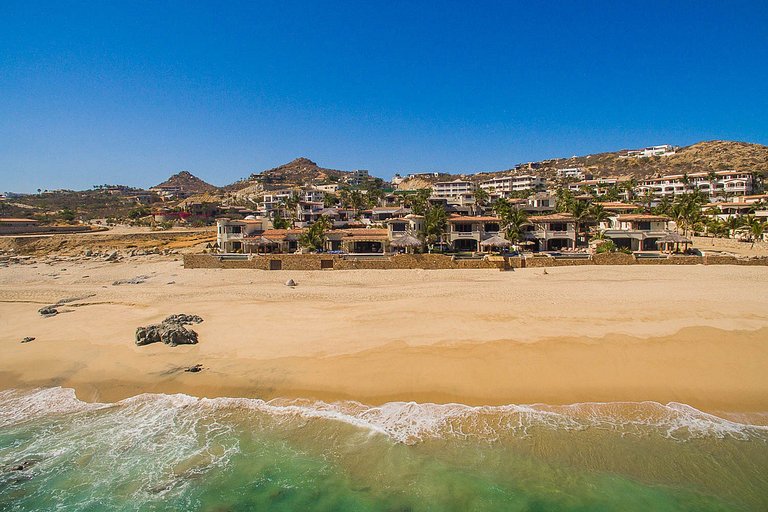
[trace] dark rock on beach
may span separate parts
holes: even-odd
[[[36,339],[35,337],[31,337],[27,336],[21,340],[21,343],[27,343],[35,340]]]
[[[49,317],[57,315],[59,313],[55,306],[51,305],[41,308],[38,310],[39,314],[45,317]]]
[[[159,324],[154,324],[144,327],[138,327],[136,331],[135,340],[136,345],[140,346],[147,345],[152,343],[161,342],[171,346],[176,346],[182,344],[196,344],[198,341],[198,334],[193,330],[185,328],[185,325],[203,322],[202,318],[196,315],[176,314],[168,317]]]
[[[202,364],[196,364],[196,365],[189,367],[184,370],[186,372],[195,373],[199,372],[203,370],[203,368]]]

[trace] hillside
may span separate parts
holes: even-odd
[[[705,141],[681,148],[673,155],[662,157],[636,158],[621,158],[619,152],[607,153],[564,159],[557,159],[541,162],[543,171],[552,172],[559,168],[574,167],[587,167],[595,176],[618,175],[629,175],[639,179],[657,174],[704,172],[731,169],[755,172],[768,171],[768,146],[741,142],[723,141]]]
[[[577,167],[583,167],[595,176],[626,176],[638,179],[661,174],[703,172],[731,169],[762,173],[768,172],[768,146],[743,142],[723,141],[705,141],[681,148],[673,155],[663,157],[633,158],[621,157],[624,153],[620,151],[568,158],[551,159],[533,163],[534,169],[524,168],[466,174],[458,174],[440,178],[440,181],[463,179],[478,182],[501,176],[515,174],[537,174],[552,179],[556,178],[558,169]],[[406,180],[397,187],[402,190],[422,188],[437,180],[418,178],[414,180]]]
[[[204,181],[187,171],[182,171],[172,176],[165,181],[152,188],[163,187],[178,187],[183,191],[189,194],[196,194],[208,192],[214,192],[218,190],[218,188]]]
[[[352,173],[333,169],[323,168],[308,158],[300,157],[280,166],[250,175],[249,179],[241,180],[224,188],[228,190],[240,190],[246,187],[253,187],[255,183],[260,183],[266,188],[288,185],[302,185],[306,183],[320,183],[326,181],[341,181]]]

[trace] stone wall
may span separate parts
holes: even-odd
[[[340,255],[294,254],[282,254],[253,256],[249,259],[223,259],[216,255],[202,254],[184,254],[184,268],[246,268],[262,270],[277,268],[284,270],[316,270],[395,269],[502,269],[505,265],[503,258],[496,261],[483,259],[457,260],[449,256],[434,254],[402,254],[385,257],[367,258],[344,257]],[[521,264],[519,258],[509,258],[508,267],[519,268]]]
[[[455,259],[449,256],[434,254],[403,254],[384,257],[366,258],[345,257],[341,255],[293,254],[283,254],[252,256],[248,259],[223,259],[219,256],[208,254],[184,254],[184,268],[211,268],[273,270],[343,270],[372,269],[385,270],[394,269],[505,269],[527,267],[537,268],[550,267],[595,265],[695,265],[699,264],[716,265],[728,264],[733,265],[759,265],[768,266],[768,257],[694,256],[683,256],[675,255],[665,258],[637,258],[633,255],[621,253],[594,254],[591,258],[557,258],[540,256],[523,258],[518,257],[506,258],[497,257],[484,259]]]

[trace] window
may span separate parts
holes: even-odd
[[[651,223],[648,221],[642,221],[637,223],[637,228],[638,230],[642,230],[649,231],[651,228]]]
[[[565,223],[550,223],[550,230],[553,231],[567,231],[567,224]]]
[[[231,229],[231,233],[235,233],[238,234],[242,232],[242,227],[238,225],[239,226],[232,226]]]
[[[392,223],[392,231],[395,232],[405,232],[406,230],[406,224],[404,223]]]
[[[497,223],[486,223],[484,226],[484,230],[487,232],[498,232],[499,230],[499,224]]]
[[[454,224],[454,231],[457,232],[472,232],[472,224],[465,223],[457,224]]]

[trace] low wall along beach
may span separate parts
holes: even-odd
[[[683,256],[674,256],[655,258],[639,258],[635,255],[620,253],[605,253],[576,258],[541,256],[511,257],[491,256],[481,259],[461,259],[439,254],[400,254],[388,256],[365,256],[310,254],[223,255],[205,254],[184,254],[184,267],[188,269],[205,268],[275,270],[355,270],[359,269],[376,270],[415,269],[508,269],[532,267],[539,268],[546,267],[596,265],[753,265],[768,266],[768,257],[739,257],[723,255]]]

